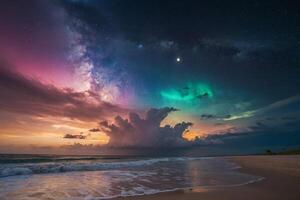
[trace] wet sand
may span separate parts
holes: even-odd
[[[294,156],[245,156],[227,157],[225,158],[237,163],[242,167],[239,171],[246,173],[265,177],[265,179],[261,181],[241,186],[217,188],[213,189],[196,188],[189,190],[183,190],[172,192],[168,192],[151,195],[131,197],[121,198],[116,199],[150,200],[222,200],[237,200],[241,199],[246,200],[280,200],[284,199],[291,200],[300,200],[300,155],[296,155]]]

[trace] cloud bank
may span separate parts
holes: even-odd
[[[67,117],[73,119],[77,119],[85,121],[102,119],[113,114],[125,113],[125,109],[119,107],[119,106],[106,102],[101,101],[101,98],[96,94],[90,91],[82,92],[77,92],[70,89],[66,89],[58,88],[52,85],[45,84],[37,80],[31,79],[17,73],[8,70],[6,66],[0,63],[0,109],[4,111],[35,116],[44,116]]]
[[[168,114],[174,111],[178,110],[174,108],[166,107],[159,109],[152,108],[146,113],[145,118],[141,118],[138,114],[133,112],[129,113],[129,118],[125,119],[119,116],[115,117],[115,121],[113,124],[109,124],[108,121],[104,121],[100,122],[100,126],[101,130],[107,134],[110,138],[108,146],[115,147],[176,147],[185,146],[191,144],[187,140],[183,138],[183,133],[193,124],[189,122],[182,122],[177,124],[173,127],[169,125],[161,126],[161,122],[168,116]]]

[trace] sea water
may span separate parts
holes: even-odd
[[[41,200],[45,199],[62,200],[68,199],[79,200],[106,199],[123,196],[131,196],[152,194],[181,189],[197,187],[210,188],[217,187],[238,186],[261,180],[261,177],[243,173],[238,171],[239,166],[223,158],[213,157],[186,157],[132,158],[128,157],[122,158],[114,158],[91,156],[71,156],[67,157],[63,156],[16,156],[2,155],[0,158],[0,200],[30,200],[37,199]]]

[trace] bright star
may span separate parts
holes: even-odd
[[[178,56],[176,59],[177,62],[180,62],[181,60],[180,56],[179,58]]]

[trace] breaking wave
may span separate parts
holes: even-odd
[[[58,173],[76,171],[94,171],[107,170],[124,168],[131,167],[129,168],[135,167],[151,165],[156,163],[163,162],[169,162],[194,160],[205,159],[210,159],[208,158],[198,158],[180,157],[175,158],[157,158],[153,159],[135,160],[130,161],[112,162],[105,162],[101,161],[93,162],[87,162],[83,163],[79,162],[61,162],[49,163],[19,164],[9,164],[0,166],[0,177],[3,177],[19,175],[39,174],[54,173]]]

